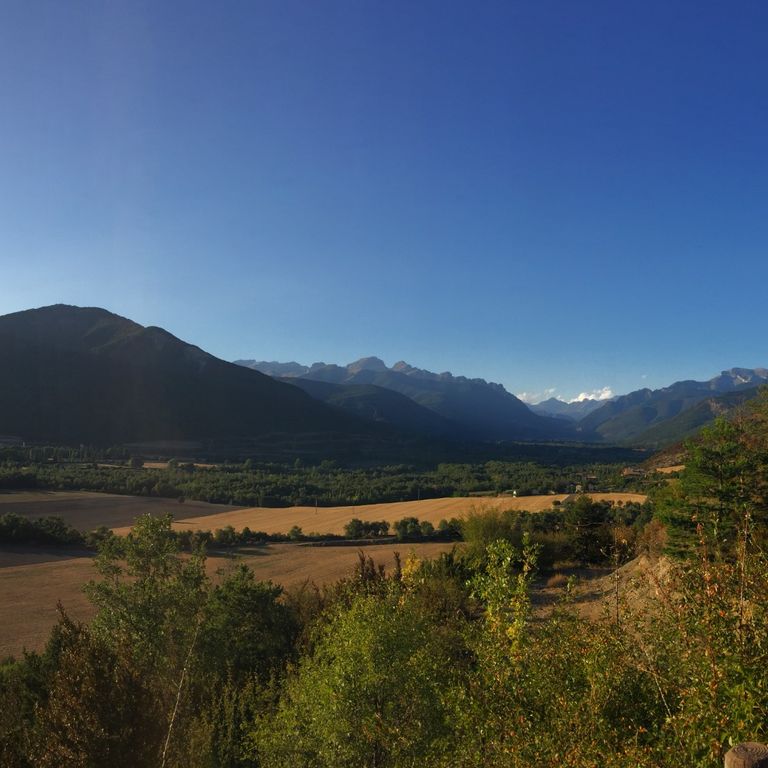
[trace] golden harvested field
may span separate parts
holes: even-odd
[[[96,497],[103,497],[103,494],[81,491],[83,492],[67,491],[41,491],[33,490],[31,491],[0,491],[0,513],[5,514],[8,510],[5,505],[13,505],[21,503],[35,502],[40,503],[65,500],[74,501]]]
[[[57,601],[61,601],[66,610],[75,618],[82,620],[90,618],[92,610],[81,590],[82,585],[92,578],[94,571],[91,557],[73,557],[71,554],[34,550],[0,551],[0,582],[2,586],[0,597],[0,658],[8,654],[18,655],[23,649],[40,650],[44,645],[51,628],[58,618]]]
[[[458,497],[355,506],[328,507],[248,508],[207,515],[203,517],[184,516],[175,520],[174,527],[179,530],[190,529],[215,529],[230,525],[239,530],[247,526],[253,531],[262,531],[268,533],[286,533],[294,526],[299,526],[305,532],[343,534],[345,525],[354,517],[366,521],[386,520],[391,524],[405,517],[411,516],[437,524],[440,520],[463,516],[473,509],[479,510],[491,507],[538,512],[552,509],[554,501],[564,501],[568,495],[545,495],[514,498],[510,497]],[[594,493],[589,495],[596,500],[608,500],[614,502],[645,501],[646,495],[630,493]]]
[[[441,518],[460,517],[474,508],[524,509],[534,512],[551,509],[554,500],[564,501],[565,495],[512,498],[448,498],[385,504],[323,508],[308,507],[239,509],[227,506],[188,501],[183,506],[171,500],[80,492],[23,492],[0,494],[0,514],[12,512],[29,517],[58,515],[83,531],[106,525],[124,534],[139,514],[174,514],[176,529],[214,529],[229,525],[271,532],[286,532],[295,524],[307,532],[342,533],[344,525],[353,518],[394,521],[410,515],[437,524]],[[92,611],[80,589],[94,574],[91,557],[50,549],[33,548],[27,549],[0,549],[0,655],[20,653],[23,648],[41,649],[57,616],[56,604],[59,600],[76,619],[88,619]],[[249,564],[259,578],[289,586],[309,579],[324,584],[348,575],[357,560],[357,548],[337,546],[313,547],[277,543],[245,549],[235,557],[214,553],[208,559],[209,573],[228,568],[237,560]],[[431,557],[454,546],[448,543],[384,544],[363,547],[363,551],[377,561],[391,566],[395,550],[405,557],[412,550],[420,557]],[[639,494],[592,494],[593,498],[617,502],[642,501],[646,498]]]
[[[212,573],[219,569],[226,569],[240,562],[247,564],[259,580],[269,580],[287,587],[309,581],[319,584],[331,583],[350,574],[358,561],[358,551],[373,559],[376,563],[386,565],[388,572],[394,565],[394,553],[398,552],[403,562],[412,551],[419,559],[430,559],[461,544],[444,543],[411,543],[366,545],[361,547],[349,546],[309,546],[286,543],[276,543],[263,546],[245,548],[233,556],[217,554],[208,558],[208,571]]]
[[[0,597],[0,659],[8,654],[17,655],[25,648],[32,650],[42,649],[58,617],[57,602],[61,602],[71,616],[80,620],[88,620],[94,612],[82,592],[82,586],[95,576],[92,558],[88,556],[75,556],[54,550],[18,549],[0,551],[0,582],[2,586]],[[258,579],[269,580],[287,587],[310,580],[320,584],[333,582],[351,573],[358,558],[358,548],[335,546],[313,547],[279,543],[247,549],[235,555],[212,553],[207,560],[208,574],[215,578],[218,570],[225,572],[241,561],[253,569]],[[446,543],[372,545],[361,547],[365,554],[391,568],[395,551],[399,552],[404,560],[412,550],[420,558],[433,557],[443,551],[449,551],[453,545]]]
[[[685,465],[679,465],[664,467],[658,467],[655,471],[662,474],[668,474],[681,472],[685,469]]]
[[[552,509],[553,502],[566,500],[567,495],[550,495],[519,497],[455,497],[355,506],[322,507],[246,508],[188,500],[183,505],[171,499],[127,496],[92,492],[60,492],[25,491],[0,493],[0,514],[13,513],[30,518],[57,515],[79,530],[88,531],[103,525],[125,534],[139,515],[149,513],[156,515],[171,514],[174,518],[174,527],[179,530],[192,529],[214,530],[229,525],[239,530],[247,525],[251,530],[272,533],[285,533],[296,524],[306,533],[312,532],[341,534],[345,524],[355,517],[365,521],[386,520],[391,523],[410,515],[436,524],[443,518],[461,517],[471,510],[491,507],[537,512]],[[615,502],[644,501],[645,495],[629,493],[592,493],[591,498]]]
[[[176,518],[183,516],[202,518],[208,515],[231,511],[238,508],[197,501],[186,501],[183,505],[171,499],[129,496],[90,492],[59,492],[30,491],[22,492],[0,493],[0,514],[14,513],[27,518],[36,518],[48,516],[60,516],[69,524],[81,531],[90,531],[102,525],[111,528],[129,528],[138,516],[148,513],[155,515],[171,514]]]

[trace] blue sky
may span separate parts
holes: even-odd
[[[768,4],[761,2],[573,2],[410,2],[359,0],[211,2],[3,1],[0,14],[0,314],[56,302],[102,306],[146,324],[160,325],[220,356],[344,363],[365,355],[500,381],[513,392],[554,393],[566,398],[608,386],[617,393],[685,378],[707,378],[726,367],[768,365],[766,298],[768,276]]]

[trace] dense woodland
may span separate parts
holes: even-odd
[[[191,462],[171,460],[168,468],[145,468],[140,457],[120,459],[108,464],[97,458],[85,462],[79,450],[56,448],[7,449],[0,456],[0,489],[88,490],[123,494],[197,500],[244,506],[349,505],[481,494],[513,494],[522,496],[551,493],[570,493],[579,488],[595,491],[643,490],[654,483],[634,477],[623,477],[621,473],[626,464],[616,462],[577,460],[578,453],[569,451],[560,459],[550,457],[547,461],[488,461],[481,463],[441,463],[430,469],[401,464],[362,468],[338,467],[332,460],[305,467],[300,461],[289,464],[259,463],[251,460],[200,467]]]
[[[463,548],[433,561],[399,560],[385,569],[362,556],[355,575],[323,590],[310,584],[283,592],[242,567],[214,586],[205,576],[202,551],[182,558],[167,519],[144,517],[128,538],[105,537],[96,562],[101,578],[86,589],[98,613],[90,625],[77,624],[63,613],[44,652],[4,663],[0,680],[0,764],[14,766],[449,766],[718,766],[731,743],[768,737],[768,562],[764,548],[768,502],[768,398],[762,396],[746,413],[710,428],[692,448],[684,476],[655,494],[656,517],[630,520],[590,519],[592,504],[570,512],[571,557],[585,561],[612,544],[615,565],[626,557],[624,530],[637,524],[636,546],[652,554],[668,540],[664,569],[655,569],[654,600],[640,604],[619,600],[598,623],[581,618],[570,588],[548,618],[531,614],[531,586],[547,544],[533,519],[491,513],[468,520]]]

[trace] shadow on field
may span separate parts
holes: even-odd
[[[80,548],[23,546],[3,545],[0,548],[0,569],[4,568],[29,565],[34,565],[49,562],[53,562],[84,558],[93,558],[94,552]]]

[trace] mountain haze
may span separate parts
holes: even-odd
[[[280,380],[302,389],[314,398],[334,407],[350,412],[364,419],[390,425],[402,431],[438,437],[453,438],[461,437],[462,433],[461,427],[398,392],[375,385],[346,385],[297,377],[285,377]]]
[[[606,400],[598,400],[589,398],[567,402],[553,397],[536,404],[530,404],[529,407],[533,412],[542,415],[559,417],[568,419],[572,421],[579,421],[593,411],[601,407],[605,404]]]
[[[322,382],[344,387],[355,386],[375,387],[399,393],[421,407],[430,411],[460,430],[464,437],[477,440],[528,440],[585,439],[578,428],[564,420],[536,414],[500,384],[454,375],[449,372],[435,373],[399,361],[390,368],[378,357],[366,357],[344,366],[334,364],[318,363],[308,366],[242,360],[237,363],[274,375],[283,375],[290,369],[295,380]]]
[[[607,442],[626,443],[642,443],[648,436],[648,430],[677,418],[703,401],[733,392],[752,390],[768,382],[768,369],[732,368],[706,381],[685,380],[657,390],[642,389],[614,399],[591,413],[578,423],[585,431],[599,433]],[[668,432],[670,440],[675,433],[673,423]],[[651,439],[656,442],[659,433],[650,433]],[[681,426],[687,423],[682,419],[677,424]],[[707,409],[698,412],[703,415]]]

